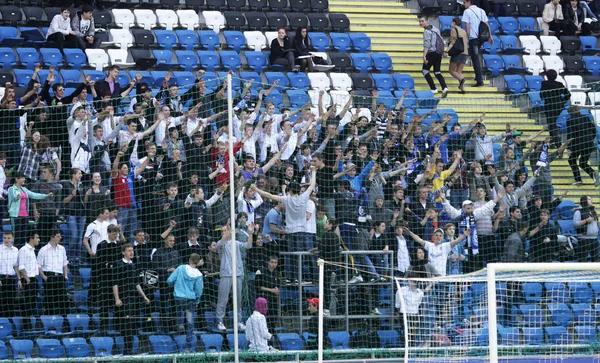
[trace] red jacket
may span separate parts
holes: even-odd
[[[229,183],[229,153],[228,151],[223,155],[223,160],[225,172],[217,174],[216,179],[216,185],[219,186]],[[219,154],[218,151],[218,147],[213,147],[211,151],[211,159],[213,163],[213,171],[217,166]],[[233,148],[233,153],[236,154],[240,150],[242,146],[242,142],[237,142]]]

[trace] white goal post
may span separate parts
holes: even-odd
[[[587,271],[592,274],[596,274],[595,278],[600,280],[600,263],[492,263],[487,265],[487,278],[488,286],[495,286],[497,279],[497,275],[504,272],[508,273],[520,271],[525,273],[538,272],[557,272],[564,276],[572,275],[572,273]],[[490,363],[498,363],[498,339],[497,326],[498,322],[497,311],[497,297],[495,288],[488,288],[488,295],[489,333],[489,358]],[[525,281],[528,277],[522,276]]]

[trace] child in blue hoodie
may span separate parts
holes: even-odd
[[[181,331],[186,330],[186,344],[190,351],[194,351],[192,344],[193,331],[195,323],[197,305],[200,301],[203,290],[203,276],[197,267],[201,266],[201,259],[200,255],[194,253],[189,256],[189,261],[187,265],[180,265],[169,277],[167,282],[170,286],[174,285],[174,295],[180,324],[177,328]],[[184,329],[184,321],[187,325]]]

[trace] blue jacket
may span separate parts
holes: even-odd
[[[351,187],[354,190],[360,190],[362,186],[364,180],[369,174],[375,163],[371,160],[363,169],[360,174],[353,177],[346,175],[342,176],[339,180],[346,180],[350,181]],[[343,162],[339,160],[338,165],[338,174],[344,170]]]
[[[180,265],[169,277],[167,281],[168,285],[174,285],[174,295],[176,299],[196,300],[198,304],[203,291],[203,274],[196,268],[194,268],[186,264],[187,265]]]

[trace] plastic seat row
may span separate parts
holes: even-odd
[[[526,302],[531,303],[542,303],[544,298],[549,299],[553,302],[568,302],[569,295],[573,303],[590,303],[596,300],[600,299],[600,283],[594,282],[589,284],[584,282],[569,282],[566,284],[558,282],[556,283],[549,283],[527,282],[522,285],[522,291]],[[561,295],[563,298],[559,298]]]
[[[524,344],[527,345],[558,344],[567,344],[568,342],[582,344],[589,344],[594,342],[597,332],[596,326],[581,325],[573,327],[574,335],[569,334],[565,327],[561,326],[541,328],[542,327],[530,327],[521,329],[517,327],[498,327],[498,337],[501,344],[507,346]],[[547,340],[543,338],[545,330]]]
[[[229,11],[224,13],[225,23],[225,28],[231,30],[276,30],[282,27],[295,30],[299,27],[306,27],[311,31],[317,31],[321,32],[328,31],[333,31],[343,33],[350,31],[350,22],[345,14],[331,14],[311,13],[313,14],[273,12],[266,13],[262,12],[245,12],[247,13]]]
[[[159,2],[161,5],[170,9],[183,8],[191,8],[197,10],[203,9],[224,11],[229,10],[240,11],[244,10],[261,11],[279,11],[310,12],[327,12],[329,7],[328,0],[307,0],[303,1],[287,0],[272,0],[268,1],[254,0],[182,0],[164,0]]]

